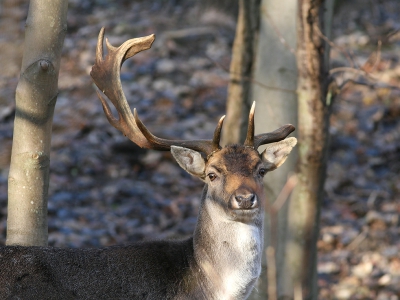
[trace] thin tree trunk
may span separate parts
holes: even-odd
[[[239,0],[239,13],[234,43],[232,53],[232,59],[230,67],[230,82],[228,87],[227,106],[227,116],[224,122],[224,129],[222,133],[222,144],[237,143],[245,137],[247,128],[247,115],[251,105],[251,81],[253,69],[254,57],[254,48],[258,30],[259,4],[260,0]]]
[[[31,0],[27,19],[24,50],[20,79],[16,92],[16,111],[11,161],[8,185],[8,200],[7,245],[47,245],[48,230],[47,225],[47,206],[49,174],[51,131],[54,108],[58,92],[57,84],[60,65],[61,52],[66,32],[66,20],[68,5],[68,0]]]
[[[275,129],[284,124],[291,123],[297,127],[297,97],[296,93],[297,79],[297,72],[295,51],[296,43],[296,22],[297,0],[262,0],[260,10],[260,28],[255,66],[253,89],[253,98],[257,103],[255,122],[257,132],[263,132]],[[273,216],[267,209],[266,213],[264,237],[265,249],[271,246],[274,250],[276,266],[268,266],[270,269],[276,267],[276,277],[268,283],[267,276],[267,261],[264,254],[263,267],[263,272],[252,295],[251,299],[267,299],[268,289],[274,280],[277,284],[276,289],[277,298],[283,295],[293,295],[293,290],[290,269],[286,262],[288,254],[286,250],[288,218],[288,200]],[[295,172],[297,160],[296,149],[279,169],[266,176],[264,182],[269,208],[277,198],[288,178],[289,172]]]
[[[318,238],[320,209],[323,196],[323,186],[326,170],[327,149],[329,122],[330,104],[328,100],[328,60],[326,55],[324,59],[324,44],[320,34],[323,22],[324,1],[312,0],[299,0],[298,19],[297,61],[298,71],[298,101],[299,109],[298,113],[299,161],[298,166],[299,172],[297,185],[290,203],[290,226],[291,232],[290,257],[294,270],[294,280],[297,286],[301,286],[303,294],[303,299],[318,299],[317,276],[317,250],[316,243]]]

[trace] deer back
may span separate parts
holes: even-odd
[[[0,299],[125,299],[191,299],[189,295],[195,295],[201,292],[197,290],[200,274],[187,271],[199,269],[194,265],[193,252],[193,239],[182,241],[156,241],[124,246],[116,246],[99,249],[70,249],[47,247],[30,247],[14,246],[0,247]],[[196,296],[192,299],[207,299]]]

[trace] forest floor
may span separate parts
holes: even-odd
[[[122,70],[123,87],[131,108],[136,107],[141,118],[156,135],[184,139],[209,139],[220,116],[224,114],[230,58],[235,29],[235,19],[220,12],[199,10],[194,1],[147,1],[69,0],[68,32],[65,40],[59,80],[59,93],[54,117],[49,198],[49,245],[60,247],[98,247],[150,239],[186,237],[192,233],[196,222],[202,185],[179,168],[168,153],[141,150],[108,123],[95,93],[89,73],[93,64],[98,32],[104,25],[111,44],[118,45],[130,38],[156,33],[156,41],[152,48],[126,61]],[[335,99],[331,121],[331,142],[321,219],[318,263],[320,299],[400,299],[400,90],[400,7],[396,0],[382,0],[378,6],[358,0],[345,2],[336,10],[333,29],[332,67],[340,84],[346,82]],[[7,208],[7,184],[15,107],[15,91],[18,81],[23,49],[24,27],[29,1],[17,0],[3,0],[0,4],[0,160],[0,245],[5,243]]]

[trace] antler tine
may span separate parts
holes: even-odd
[[[96,50],[96,62],[94,63],[99,64],[103,59],[103,44],[105,28],[103,26],[100,31],[99,33]]]
[[[111,110],[106,100],[101,96],[100,92],[97,92],[102,103],[104,111],[110,124],[119,130],[131,140],[141,147],[149,148],[152,147],[136,125],[133,115],[123,92],[120,77],[120,69],[124,61],[137,53],[150,48],[155,38],[154,34],[145,37],[129,40],[125,42],[119,47],[113,47],[106,39],[108,54],[103,58],[104,27],[99,33],[96,54],[96,58],[90,74],[97,87],[105,94],[115,107],[119,115],[119,119],[115,118],[112,114]]]
[[[213,140],[212,143],[213,151],[215,151],[221,149],[220,142],[221,133],[223,122],[225,118],[225,115],[221,117],[214,132]]]
[[[268,133],[261,134],[254,137],[254,148],[256,149],[260,146],[264,144],[266,144],[280,141],[286,138],[289,134],[295,130],[294,126],[290,124],[287,124],[272,132]]]
[[[251,107],[249,115],[248,126],[247,134],[246,139],[244,143],[244,145],[250,147],[254,147],[254,119],[255,105],[255,101],[254,101]]]
[[[247,134],[246,139],[243,146],[252,147],[255,149],[264,144],[276,142],[280,141],[286,138],[289,134],[295,130],[294,126],[290,124],[285,125],[274,131],[269,133],[259,134],[261,135],[254,136],[254,121],[255,105],[254,101],[250,110],[249,117]]]

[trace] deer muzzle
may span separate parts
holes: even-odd
[[[240,189],[236,191],[235,191],[230,200],[230,205],[232,209],[237,210],[249,210],[259,207],[258,202],[256,194],[246,189]]]

